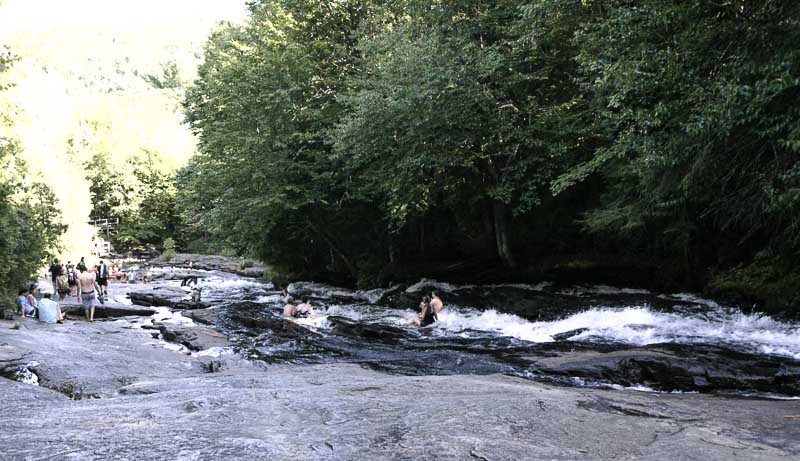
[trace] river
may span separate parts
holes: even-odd
[[[547,282],[483,286],[459,286],[425,279],[414,285],[367,291],[355,291],[308,282],[289,284],[288,295],[313,303],[317,313],[311,318],[289,320],[280,316],[286,297],[271,284],[212,270],[199,279],[205,301],[220,311],[215,325],[229,336],[238,352],[251,359],[272,363],[313,364],[347,362],[394,374],[417,375],[478,374],[500,373],[571,386],[604,387],[652,392],[704,392],[783,399],[800,397],[800,325],[793,320],[775,318],[686,293],[668,294],[602,285],[556,286]],[[408,323],[420,298],[432,289],[438,289],[447,306],[434,325],[421,329]],[[178,285],[177,281],[160,283]]]

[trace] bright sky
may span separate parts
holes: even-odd
[[[61,26],[100,26],[127,27],[188,21],[205,21],[214,22],[222,20],[238,21],[246,16],[245,0],[0,0],[0,35],[6,35],[20,30],[35,31]]]

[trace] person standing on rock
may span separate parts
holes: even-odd
[[[59,263],[58,259],[54,259],[53,263],[52,264],[49,269],[51,276],[53,286],[54,294],[56,291],[56,279],[57,277],[61,272],[62,267]]]
[[[95,302],[97,298],[97,293],[101,292],[96,280],[96,277],[94,273],[94,268],[88,270],[84,269],[77,277],[78,289],[78,299],[84,307],[86,318],[88,321],[93,322],[95,307]]]
[[[99,298],[103,299],[107,297],[108,277],[108,268],[103,260],[100,260],[100,263],[96,271],[97,279],[97,283],[100,288]]]
[[[75,293],[77,285],[75,273],[75,268],[69,260],[66,266],[66,275],[69,287],[69,292],[70,296],[76,296],[76,293]]]
[[[66,295],[70,292],[72,288],[66,272],[63,268],[61,272],[57,279],[57,293],[59,297],[59,301],[63,301],[66,297]]]

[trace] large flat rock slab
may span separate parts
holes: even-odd
[[[95,319],[99,319],[116,317],[137,316],[151,316],[157,312],[153,307],[148,306],[115,304],[108,303],[104,304],[97,303],[95,309]],[[67,300],[63,302],[59,302],[62,311],[65,315],[84,316],[84,306],[76,301]]]
[[[276,366],[266,371],[238,369],[200,377],[150,380],[128,385],[126,390],[113,398],[75,401],[34,398],[40,391],[30,391],[30,398],[11,402],[12,407],[0,424],[4,455],[20,459],[68,454],[77,458],[154,459],[233,459],[256,460],[333,459],[508,460],[531,459],[638,459],[653,460],[686,459],[720,460],[739,459],[788,460],[800,455],[796,441],[800,431],[792,417],[800,412],[799,402],[735,401],[696,395],[653,395],[551,387],[505,376],[444,376],[412,377],[382,375],[351,364],[299,367]],[[17,393],[20,383],[0,382],[0,392]],[[20,438],[14,428],[28,435]]]
[[[168,307],[174,309],[201,309],[209,307],[204,302],[195,302],[190,300],[190,292],[180,287],[165,285],[141,285],[132,289],[128,294],[132,302],[138,305],[160,307]]]
[[[253,278],[262,277],[267,269],[265,265],[253,260],[215,255],[188,254],[178,253],[168,261],[152,261],[153,265],[188,269],[187,265],[188,261],[192,261],[192,269],[209,270],[217,270],[236,274],[245,277],[249,277]]]

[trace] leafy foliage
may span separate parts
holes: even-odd
[[[306,275],[346,273],[378,284],[386,266],[409,266],[433,259],[476,259],[511,267],[516,260],[573,256],[645,258],[670,284],[702,283],[709,269],[736,267],[768,247],[775,258],[800,251],[800,106],[799,3],[786,1],[681,2],[610,0],[542,0],[486,2],[420,2],[264,0],[253,2],[248,25],[218,30],[208,42],[198,80],[183,101],[188,118],[200,141],[200,153],[181,174],[180,209],[195,233]]]
[[[26,285],[56,249],[56,243],[64,227],[54,223],[58,217],[58,211],[54,205],[55,197],[52,190],[46,185],[31,177],[22,158],[19,143],[14,139],[13,130],[14,108],[2,99],[2,90],[10,87],[12,83],[7,81],[5,72],[14,61],[14,57],[8,49],[4,49],[0,55],[0,281],[0,298],[5,303],[16,295],[15,290]]]

